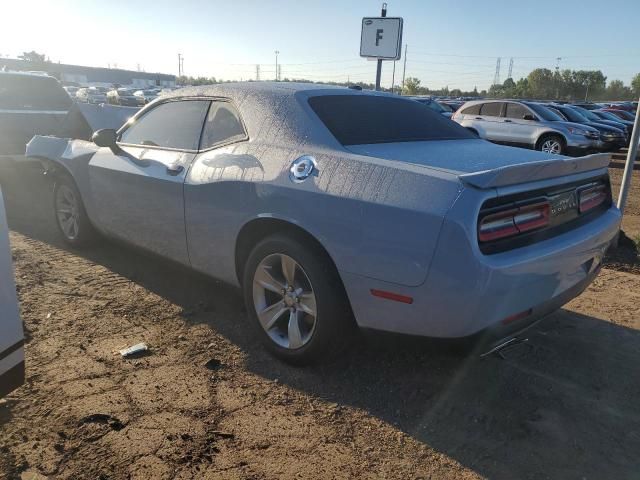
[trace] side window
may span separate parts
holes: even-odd
[[[466,108],[461,111],[461,114],[470,115],[479,115],[480,113],[480,108],[483,104],[475,104],[477,105],[473,105]]]
[[[500,117],[503,103],[501,102],[492,102],[490,103],[486,103],[482,105],[480,112],[481,115],[485,116]]]
[[[184,100],[180,101],[171,101],[158,105],[138,119],[122,133],[120,141],[128,144],[153,146],[186,150],[197,150],[200,135],[204,119],[210,102],[203,100]]]
[[[506,103],[506,117],[514,119],[523,119],[524,115],[530,112],[523,106],[519,104],[513,103]]]
[[[226,143],[245,139],[247,136],[238,113],[231,103],[223,101],[213,101],[208,113],[202,135],[200,149],[207,149],[221,143]]]

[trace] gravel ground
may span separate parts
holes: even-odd
[[[27,332],[28,383],[0,405],[0,478],[121,479],[222,479],[323,478],[458,479],[485,478],[640,479],[640,380],[640,276],[607,268],[584,294],[528,332],[529,341],[504,353],[506,358],[461,356],[439,342],[382,335],[359,338],[350,352],[332,364],[304,369],[288,367],[265,354],[249,331],[238,291],[158,258],[106,240],[84,251],[69,251],[54,230],[48,189],[36,172],[7,171],[2,174],[21,311]],[[123,361],[116,350],[143,341],[151,347],[148,356]],[[640,215],[640,182],[636,181],[629,214]]]

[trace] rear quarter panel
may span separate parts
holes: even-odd
[[[424,282],[444,216],[458,194],[461,184],[450,175],[423,167],[328,150],[281,147],[257,142],[245,142],[199,155],[188,174],[185,185],[186,226],[191,262],[194,268],[229,282],[237,283],[235,268],[235,246],[238,233],[245,224],[256,218],[278,218],[299,226],[315,237],[326,249],[339,270],[406,285],[418,285]],[[289,177],[289,168],[294,159],[309,153],[316,158],[319,174],[302,183],[293,183]]]

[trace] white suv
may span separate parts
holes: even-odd
[[[509,100],[483,100],[465,103],[452,117],[453,120],[472,131],[480,137],[497,143],[534,149],[557,154],[582,155],[602,150],[599,131],[588,126],[565,121],[555,113],[543,106],[532,102]]]

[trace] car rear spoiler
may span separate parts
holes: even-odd
[[[563,158],[515,164],[484,171],[459,175],[460,180],[464,183],[478,188],[485,189],[530,182],[574,174],[586,171],[600,169],[608,166],[610,162],[610,155],[605,153],[599,153],[576,158]]]

